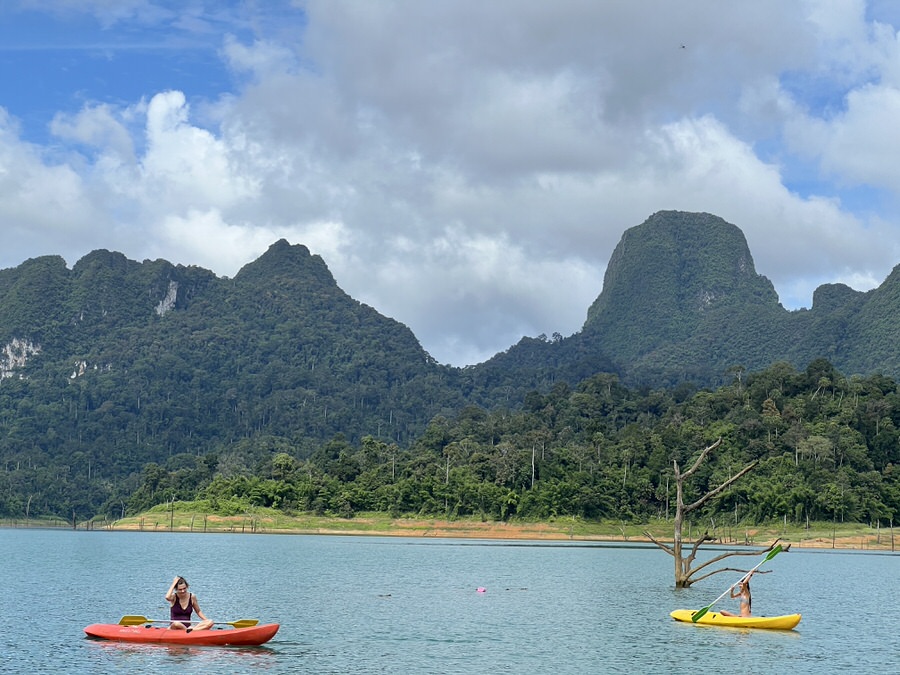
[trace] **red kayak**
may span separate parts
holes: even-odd
[[[210,646],[256,646],[264,644],[276,634],[280,625],[273,623],[241,628],[220,629],[216,628],[196,631],[174,630],[166,627],[128,626],[117,624],[91,624],[83,630],[89,637],[123,642],[146,643],[156,643]]]

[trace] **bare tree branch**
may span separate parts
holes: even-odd
[[[652,534],[647,531],[644,531],[644,535],[653,543],[666,552],[670,555],[674,556],[675,552],[673,548],[669,545],[656,539]]]
[[[714,541],[715,537],[711,536],[707,530],[695,542],[692,547],[691,553],[689,557],[691,560],[695,557],[700,548],[702,544],[708,541]]]
[[[710,499],[723,491],[732,484],[754,468],[758,464],[758,460],[755,460],[740,471],[713,490],[705,494],[692,504],[684,506],[684,513],[688,513],[700,507]]]
[[[686,479],[690,477],[694,474],[705,459],[709,452],[718,447],[722,441],[721,436],[716,442],[711,445],[706,447],[688,471],[683,474],[678,474],[677,462],[675,465],[676,478]]]
[[[692,568],[692,572],[696,573],[711,565],[729,557],[740,556],[756,556],[767,553],[774,549],[780,540],[777,539],[764,549],[760,550],[734,551],[728,551],[714,557]],[[722,568],[693,579],[695,582],[717,573],[725,571],[742,571],[732,568]],[[781,550],[788,550],[791,544],[789,544]]]
[[[692,544],[691,551],[685,559],[688,569],[692,569],[694,560],[702,545],[703,544],[709,541],[714,541],[716,537],[710,536],[707,530]]]

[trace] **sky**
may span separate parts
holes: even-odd
[[[0,15],[0,269],[41,255],[62,255],[70,266],[92,250],[108,248],[137,261],[162,259],[231,277],[282,237],[321,256],[345,293],[408,326],[435,360],[458,366],[480,363],[528,336],[577,333],[602,286],[607,261],[624,232],[662,209],[715,213],[744,231],[758,273],[769,277],[786,309],[810,307],[816,286],[842,282],[861,292],[880,286],[900,258],[900,4],[889,0],[755,0],[751,3],[710,0],[243,0],[3,0]]]

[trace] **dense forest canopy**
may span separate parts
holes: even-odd
[[[174,500],[204,501],[211,510],[240,512],[254,505],[348,517],[362,511],[454,517],[545,519],[557,516],[635,521],[666,517],[674,487],[669,484],[673,459],[683,465],[712,439],[722,438],[722,445],[688,487],[699,494],[753,459],[760,463],[753,473],[711,502],[701,517],[713,526],[779,520],[801,523],[811,520],[891,523],[900,508],[899,442],[900,396],[894,380],[881,376],[845,378],[825,360],[814,361],[802,372],[783,362],[757,373],[736,372],[733,382],[714,390],[635,390],[624,387],[615,375],[597,374],[573,388],[561,383],[547,393],[531,392],[519,410],[466,407],[451,417],[436,416],[421,435],[407,446],[370,435],[353,444],[339,434],[306,455],[288,438],[267,436],[222,443],[195,453],[175,453],[161,464],[151,462],[122,481],[108,480],[116,454],[73,457],[69,467],[43,467],[39,460],[6,465],[0,477],[0,513],[17,516],[44,513],[120,516]],[[44,471],[56,471],[52,481],[40,480]]]

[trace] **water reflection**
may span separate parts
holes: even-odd
[[[96,652],[94,657],[109,667],[118,668],[126,668],[131,661],[136,660],[142,663],[152,662],[169,667],[181,664],[189,664],[191,673],[207,668],[212,672],[242,672],[267,666],[277,654],[276,650],[266,646],[208,646],[153,644],[117,642],[85,638],[85,642]]]

